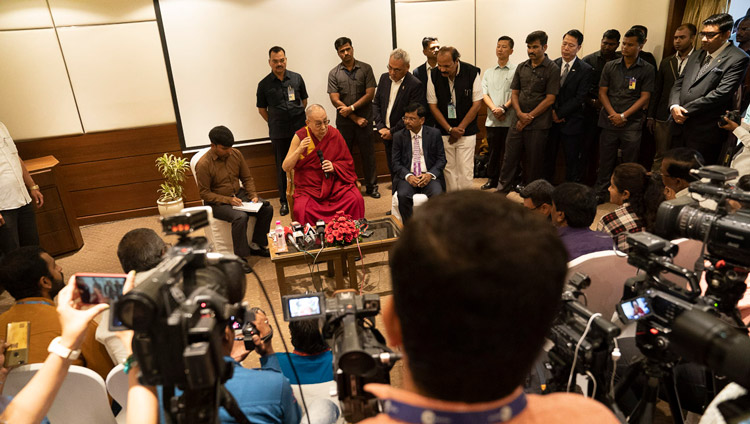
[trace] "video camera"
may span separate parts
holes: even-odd
[[[562,298],[563,302],[561,310],[554,322],[547,337],[555,345],[548,351],[549,363],[547,367],[553,374],[544,392],[552,392],[569,391],[573,375],[580,374],[593,381],[594,393],[584,388],[584,395],[590,395],[613,407],[612,399],[608,398],[609,388],[613,367],[611,356],[614,349],[614,340],[620,333],[620,329],[604,318],[587,309],[578,299],[591,282],[587,274],[577,273],[572,276],[564,287]]]
[[[247,422],[230,394],[221,385],[232,376],[232,366],[223,359],[222,338],[231,317],[246,317],[245,309],[241,304],[245,291],[245,280],[242,260],[235,256],[209,252],[208,241],[202,237],[190,238],[188,234],[209,224],[206,211],[182,213],[161,218],[164,233],[179,235],[179,242],[167,252],[159,265],[151,271],[147,278],[115,304],[114,312],[127,328],[134,330],[133,351],[140,367],[139,381],[145,385],[162,385],[164,408],[168,422],[189,423],[218,423],[218,407],[223,406],[240,422]],[[184,393],[175,397],[175,386]]]
[[[334,376],[337,384],[338,396],[343,414],[347,422],[356,422],[379,413],[379,404],[372,394],[363,390],[363,386],[368,383],[390,384],[389,371],[400,356],[387,347],[383,336],[375,327],[374,317],[380,312],[380,300],[378,295],[372,294],[359,295],[353,290],[336,291],[333,298],[326,298],[323,293],[282,296],[284,321],[319,319],[324,321],[322,334],[333,353]]]

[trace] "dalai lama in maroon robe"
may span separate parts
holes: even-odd
[[[314,224],[319,218],[327,222],[339,211],[343,211],[356,220],[364,217],[364,200],[355,183],[357,178],[352,157],[344,139],[336,128],[328,126],[329,121],[323,107],[319,105],[311,105],[306,111],[306,126],[296,132],[282,167],[287,172],[294,169],[294,197],[293,218],[299,222]],[[318,152],[322,152],[322,163]]]

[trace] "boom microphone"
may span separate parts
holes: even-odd
[[[321,150],[318,150],[317,153],[318,156],[321,164],[321,167],[324,161],[323,154]],[[327,180],[329,176],[327,172],[324,172],[324,175]]]

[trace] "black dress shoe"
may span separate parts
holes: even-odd
[[[485,184],[480,187],[482,191],[483,190],[486,190],[494,188],[496,188],[498,184],[497,182],[494,183],[488,180]]]
[[[263,247],[259,249],[252,249],[251,247],[251,255],[256,256],[266,257],[270,257],[270,252],[268,248],[267,247]]]
[[[378,199],[381,197],[380,192],[379,194],[378,188],[379,187],[375,186],[370,190],[368,190],[367,189],[366,194],[373,198]]]
[[[285,216],[285,215],[289,214],[289,208],[288,204],[284,203],[280,206],[279,212],[281,216]]]

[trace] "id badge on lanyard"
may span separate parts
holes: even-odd
[[[448,104],[447,113],[448,111],[448,119],[455,119],[457,118],[456,107],[453,102],[452,102]]]
[[[288,101],[292,102],[295,101],[295,92],[294,88],[290,85],[287,87],[288,95]]]

